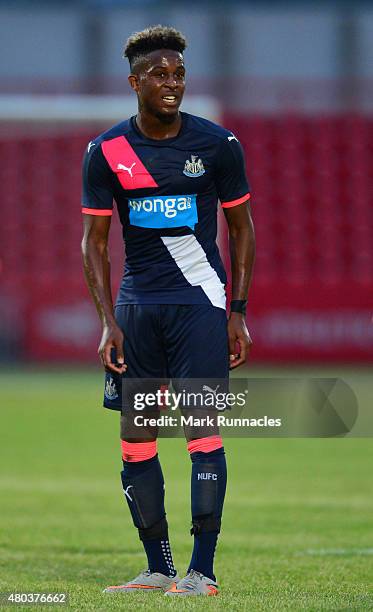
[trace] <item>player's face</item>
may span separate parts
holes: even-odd
[[[161,119],[170,120],[177,115],[179,107],[182,101],[185,88],[185,70],[183,57],[181,53],[171,50],[157,50],[147,55],[143,65],[137,75],[131,75],[129,78],[131,86],[136,92],[138,96],[140,110],[145,111]]]

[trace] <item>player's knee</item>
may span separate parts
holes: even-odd
[[[129,411],[122,413],[120,421],[120,436],[123,441],[135,443],[148,442],[156,440],[158,436],[158,425],[152,425],[154,418],[158,417],[158,412],[155,413],[155,417],[149,413],[149,421],[145,424],[136,424],[135,419],[139,416],[136,412],[135,416],[132,412]]]

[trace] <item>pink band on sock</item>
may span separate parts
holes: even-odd
[[[206,437],[190,441],[187,444],[187,446],[189,453],[200,452],[206,452],[204,453],[210,452],[222,447],[223,443],[222,439],[220,435],[216,435],[214,436]]]
[[[143,461],[149,459],[153,457],[157,454],[157,441],[134,443],[121,440],[122,453],[122,457],[124,461],[133,462],[138,462]]]

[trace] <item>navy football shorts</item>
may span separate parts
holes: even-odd
[[[130,305],[116,306],[115,311],[115,318],[124,335],[124,352],[127,369],[123,376],[107,372],[105,378],[104,407],[122,411],[122,385],[131,384],[129,379],[155,379],[167,385],[170,380],[183,379],[228,380],[229,372],[228,344],[226,311],[211,305]]]

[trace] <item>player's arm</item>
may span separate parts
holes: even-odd
[[[231,266],[232,290],[231,310],[228,323],[228,330],[230,361],[230,369],[235,368],[244,363],[248,356],[252,343],[245,321],[246,303],[252,275],[255,256],[255,234],[248,201],[239,205],[223,209],[228,225]],[[237,306],[237,311],[232,311],[233,306]]]
[[[92,140],[89,144],[83,160],[83,174],[82,205],[84,232],[82,243],[82,250],[84,271],[87,283],[102,324],[102,335],[98,351],[103,364],[107,369],[117,373],[125,372],[123,349],[123,335],[115,320],[112,299],[110,275],[110,262],[108,246],[108,241],[113,204],[113,189],[111,173],[100,146]],[[112,362],[112,349],[115,349],[116,359],[115,363]]]
[[[84,233],[82,243],[83,264],[86,281],[102,324],[102,336],[98,351],[103,364],[106,368],[121,374],[125,370],[123,350],[123,335],[115,320],[114,315],[110,276],[110,261],[108,247],[108,239],[111,220],[111,216],[98,216],[84,213],[83,217]],[[116,355],[116,363],[112,363],[111,351],[114,347]]]
[[[232,134],[222,139],[218,150],[216,166],[216,178],[217,192],[228,224],[232,278],[232,297],[228,329],[230,361],[230,369],[235,368],[244,363],[248,355],[252,342],[245,323],[246,303],[252,273],[255,254],[255,242],[254,231],[248,201],[250,197],[250,189],[246,174],[244,155],[241,145],[235,136]]]

